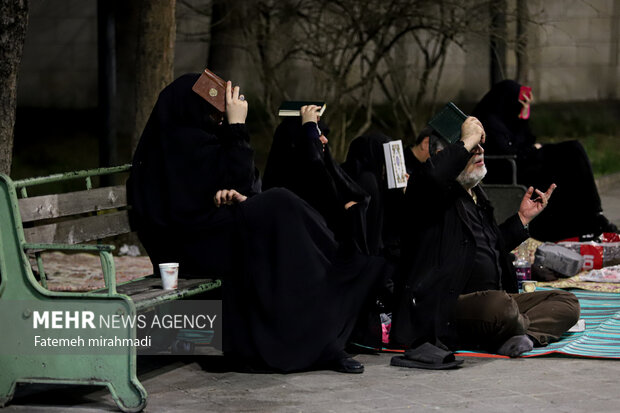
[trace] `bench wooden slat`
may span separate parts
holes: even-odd
[[[117,286],[117,292],[123,294],[130,296],[139,308],[141,303],[158,297],[164,301],[168,296],[173,297],[181,297],[190,291],[199,287],[206,283],[212,282],[212,279],[179,279],[177,289],[173,290],[163,290],[161,283],[161,278],[153,276],[137,280]]]
[[[82,218],[29,228],[24,228],[24,233],[26,241],[30,243],[47,243],[76,244],[126,233],[131,232],[128,215],[128,210]]]
[[[89,212],[122,207],[127,206],[126,189],[124,185],[117,186],[113,186],[60,194],[47,195],[21,199],[18,202],[23,223],[44,219],[56,218]]]

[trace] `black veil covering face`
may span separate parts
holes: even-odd
[[[533,151],[533,146],[536,140],[530,129],[528,119],[519,119],[519,114],[522,108],[519,99],[520,84],[512,80],[504,80],[496,84],[492,88],[475,107],[472,116],[477,117],[483,125],[487,134],[492,131],[495,137],[500,135],[501,139],[493,139],[487,140],[484,146],[486,154],[510,154],[524,156],[529,152]]]
[[[223,278],[223,341],[225,354],[235,360],[277,371],[286,372],[322,366],[342,357],[342,353],[379,263],[371,260],[343,261],[336,254],[338,246],[324,219],[305,202],[286,189],[275,189],[260,193],[248,135],[244,125],[217,125],[210,121],[208,104],[190,90],[198,74],[181,76],[162,91],[140,140],[127,186],[135,227],[155,267],[162,262],[179,262],[181,275],[208,278]],[[212,197],[220,189],[235,189],[250,198],[242,202],[216,208]]]
[[[333,230],[338,241],[342,243],[353,243],[360,252],[367,253],[365,219],[368,196],[343,170],[333,158],[328,145],[323,145],[319,139],[319,130],[324,133],[328,132],[327,126],[320,120],[318,124],[311,122],[302,125],[300,117],[283,118],[275,133],[263,177],[263,188],[283,187],[289,189],[314,207],[325,219],[329,228]],[[344,205],[350,201],[359,203],[345,211]]]
[[[404,196],[402,189],[388,189],[383,143],[391,142],[391,138],[379,132],[371,132],[355,139],[351,142],[346,159],[342,166],[344,170],[370,197],[367,215],[367,239],[369,252],[374,255],[384,254],[389,257],[399,256],[399,240],[401,209]]]
[[[589,159],[582,145],[577,141],[569,141],[553,144],[544,144],[539,150],[534,146],[535,138],[530,129],[528,119],[519,119],[519,113],[522,107],[518,99],[521,85],[511,80],[505,80],[494,85],[478,104],[472,114],[480,120],[485,130],[487,138],[484,146],[486,155],[504,155],[509,154],[517,156],[517,179],[520,184],[537,188],[544,191],[553,183],[557,183],[557,188],[554,192],[547,207],[529,226],[532,237],[544,241],[557,241],[565,238],[589,234],[597,235],[613,228],[602,214],[601,202],[594,179]],[[484,183],[508,183],[510,174],[507,162],[486,160],[489,171]]]

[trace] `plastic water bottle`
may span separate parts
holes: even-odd
[[[521,291],[523,281],[527,281],[531,280],[531,266],[530,262],[522,258],[518,258],[514,265],[515,265],[515,269],[518,283],[518,287]]]
[[[523,281],[531,281],[531,263],[528,256],[527,241],[523,241],[517,249],[516,254],[516,260],[514,263],[518,284],[519,291],[522,290]]]

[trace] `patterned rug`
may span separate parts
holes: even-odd
[[[582,332],[565,333],[559,341],[542,348],[537,348],[530,352],[524,354],[523,357],[532,357],[556,354],[572,356],[612,359],[620,359],[620,294],[602,292],[571,290],[578,298],[581,306],[581,317],[585,322],[586,330]],[[460,351],[456,354],[464,356],[507,358],[504,356],[465,351]]]
[[[551,355],[564,355],[568,356],[610,359],[620,359],[620,294],[577,290],[570,290],[578,297],[581,308],[581,319],[585,321],[585,331],[579,332],[566,332],[559,341],[542,348],[537,348],[530,352],[524,354],[523,357],[533,357]],[[506,356],[474,351],[463,350],[455,353],[459,356],[490,358],[509,358]],[[358,345],[360,347],[377,351],[397,353],[401,353],[405,351],[385,348],[379,349],[373,349],[369,347]]]

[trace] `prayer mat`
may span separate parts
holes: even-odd
[[[533,357],[549,355],[558,355],[610,359],[620,359],[620,294],[612,293],[577,290],[570,290],[578,297],[581,308],[580,319],[585,321],[586,331],[578,332],[568,332],[563,335],[560,340],[545,347],[536,348],[529,352],[525,353],[520,357]],[[505,356],[474,351],[463,350],[455,352],[455,356],[464,356],[488,358],[509,358]],[[399,350],[384,348],[378,351],[401,353],[405,350]],[[369,347],[359,346],[367,349]]]
[[[586,280],[589,273],[587,270],[572,277],[564,278],[553,281],[543,282],[538,280],[538,287],[547,287],[563,289],[571,289],[575,288],[597,292],[614,293],[620,293],[620,283],[606,282],[597,282]]]

